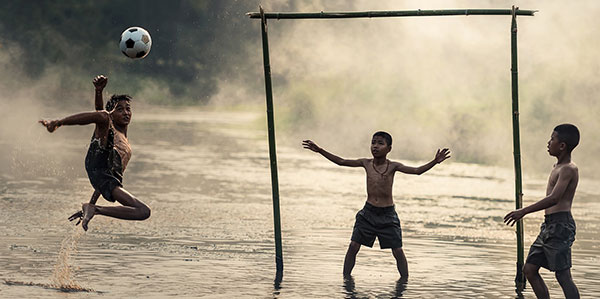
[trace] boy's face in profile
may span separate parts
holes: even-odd
[[[391,148],[383,137],[379,136],[375,136],[372,138],[371,147],[371,151],[374,158],[384,157],[390,152]]]
[[[131,109],[130,101],[124,100],[120,100],[117,104],[111,114],[112,116],[113,122],[117,125],[122,126],[126,126],[130,123],[132,114]]]
[[[565,146],[564,142],[560,142],[558,138],[558,133],[554,130],[549,141],[547,146],[549,154],[552,156],[558,157],[563,150],[564,150]]]

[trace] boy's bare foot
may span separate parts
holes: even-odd
[[[94,216],[96,212],[95,206],[91,204],[85,202],[82,206],[83,215],[82,218],[82,226],[85,231],[87,231],[89,222]]]

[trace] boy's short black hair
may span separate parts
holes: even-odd
[[[383,131],[379,131],[375,133],[374,132],[373,137],[379,136],[383,138],[386,142],[388,146],[391,146],[392,144],[392,136],[388,133]]]
[[[116,106],[118,102],[123,100],[130,101],[132,100],[132,97],[128,95],[125,94],[121,95],[113,94],[109,100],[107,102],[105,108],[105,110],[110,111],[112,111]]]
[[[575,125],[569,124],[562,124],[555,127],[554,130],[557,134],[559,142],[564,142],[566,145],[568,151],[570,152],[578,145],[580,138],[580,134],[578,129]]]

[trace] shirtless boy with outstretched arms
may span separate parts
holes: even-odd
[[[422,174],[438,164],[449,158],[450,151],[446,148],[441,150],[438,149],[433,160],[419,167],[410,167],[398,162],[391,161],[386,158],[392,147],[392,138],[390,134],[380,131],[373,135],[371,143],[371,151],[373,158],[367,158],[351,160],[342,158],[330,153],[318,146],[312,140],[303,140],[303,147],[318,153],[339,166],[362,167],[366,170],[367,186],[367,200],[363,209],[357,213],[351,241],[345,257],[343,273],[345,278],[351,278],[351,273],[355,263],[356,256],[362,244],[371,248],[377,236],[381,249],[391,248],[397,263],[397,268],[402,278],[406,279],[408,275],[408,268],[406,258],[402,248],[402,235],[400,223],[395,208],[392,195],[392,188],[394,176],[397,171],[408,174]]]
[[[95,128],[85,161],[86,170],[91,183],[96,191],[89,202],[82,205],[82,211],[71,215],[70,220],[82,217],[82,227],[87,231],[89,221],[97,214],[127,220],[146,220],[150,215],[150,209],[143,203],[122,187],[122,174],[131,156],[131,149],[127,137],[127,130],[132,116],[131,103],[132,98],[126,95],[113,95],[106,105],[106,110],[102,110],[102,91],[108,80],[103,76],[99,76],[94,79],[94,84],[96,88],[96,111],[79,113],[62,119],[52,120],[42,120],[38,121],[51,133],[61,126],[66,125],[82,125],[95,124]],[[100,193],[107,201],[118,202],[123,206],[99,206],[95,204]]]
[[[531,246],[523,271],[531,285],[537,298],[549,298],[548,289],[539,273],[540,266],[553,271],[567,299],[579,298],[579,292],[571,277],[571,247],[575,239],[576,225],[570,212],[579,178],[577,166],[571,160],[571,152],[579,143],[580,135],[577,127],[571,124],[562,124],[554,128],[547,146],[549,154],[557,158],[557,162],[550,174],[545,197],[537,202],[521,209],[510,212],[504,218],[504,222],[511,226],[526,215],[541,210],[545,209],[545,220],[541,226],[541,230],[537,238]]]

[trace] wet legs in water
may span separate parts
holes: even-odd
[[[400,274],[401,278],[402,279],[406,280],[408,277],[408,267],[406,258],[402,248],[393,248],[392,251],[394,257],[395,257],[397,265],[397,268]]]
[[[579,299],[580,297],[577,286],[574,283],[571,276],[570,269],[566,269],[566,270],[555,272],[555,276],[560,285],[562,289],[566,299]]]
[[[88,203],[84,203],[82,207],[83,213],[82,227],[87,231],[87,225],[94,215],[98,214],[125,220],[144,220],[150,217],[150,208],[127,191],[120,187],[116,187],[112,192],[111,196],[123,206],[114,206],[104,207]]]
[[[362,245],[357,242],[353,241],[351,241],[346,254],[344,262],[343,275],[346,278],[351,278],[351,273],[354,267],[357,253],[359,252],[361,246]]]
[[[346,254],[344,262],[344,266],[343,273],[344,277],[350,277],[354,266],[355,266],[356,256],[360,249],[361,245],[355,241],[351,241]],[[405,279],[408,278],[408,267],[406,258],[402,248],[393,248],[392,251],[397,263],[397,267],[400,274],[401,278]]]
[[[526,263],[523,268],[523,271],[527,278],[535,294],[538,299],[543,299],[550,298],[548,290],[546,285],[539,273],[540,266],[529,263]],[[570,269],[566,269],[555,273],[556,278],[560,285],[564,293],[566,299],[578,299],[580,298],[578,290],[571,277]]]
[[[523,271],[533,290],[535,294],[538,299],[545,299],[549,298],[549,295],[547,287],[543,279],[539,273],[540,266],[534,265],[535,264],[526,263],[523,268]]]

